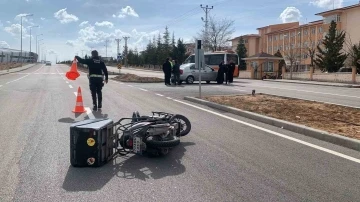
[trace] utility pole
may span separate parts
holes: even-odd
[[[205,35],[204,46],[205,52],[208,47],[207,43],[208,45],[208,15],[210,10],[213,9],[213,6],[211,6],[211,9],[207,4],[204,8],[201,3],[200,7],[205,11],[206,16],[205,17],[205,21],[202,17],[202,19],[205,23]]]
[[[107,40],[105,41],[106,53],[106,58],[107,56],[107,49],[109,40]]]
[[[127,52],[128,54],[127,40],[131,37],[126,36],[128,37],[123,37],[125,41],[125,68],[127,65]]]
[[[119,45],[121,41],[121,39],[115,39],[115,40],[117,43],[117,57],[119,55],[120,51],[120,46]]]

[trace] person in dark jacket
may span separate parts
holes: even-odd
[[[228,80],[229,84],[233,83],[233,77],[235,69],[235,64],[232,59],[231,61],[230,59],[230,63],[228,65]]]
[[[218,84],[223,84],[224,80],[224,74],[226,69],[224,63],[224,61],[222,61],[219,65],[219,71],[218,69],[217,79],[216,79]]]
[[[172,58],[167,58],[165,62],[162,67],[163,69],[164,74],[165,78],[165,85],[171,85],[170,80],[171,76],[171,72],[172,66],[170,62],[170,59]]]
[[[83,59],[78,56],[75,56],[79,63],[85,64],[88,66],[89,76],[89,85],[91,92],[93,104],[93,110],[101,109],[102,107],[102,92],[103,82],[108,83],[108,72],[105,63],[101,61],[96,50],[92,50],[91,55],[92,55],[90,59]],[[104,73],[105,78],[104,80],[103,75]]]
[[[174,82],[176,86],[177,84],[180,85],[180,65],[179,65],[177,60],[175,60],[173,68]]]

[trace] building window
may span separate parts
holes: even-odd
[[[312,34],[316,34],[316,29],[314,28],[312,28],[311,31]]]
[[[308,54],[303,54],[303,59],[307,59],[308,58]]]
[[[272,62],[265,62],[264,65],[264,72],[273,72],[274,70],[274,63]]]
[[[278,47],[276,46],[274,46],[274,51],[275,53],[278,49]]]
[[[295,37],[296,33],[297,32],[292,32],[291,35],[291,37]]]
[[[274,36],[274,41],[277,41],[277,35]]]
[[[305,46],[307,49],[308,45],[308,42],[304,42],[303,46],[304,44],[304,48]]]
[[[323,32],[322,27],[319,27],[319,33],[322,33]]]
[[[308,35],[308,29],[305,29],[303,32],[305,36]]]
[[[248,39],[244,39],[244,43],[247,44],[248,43]]]
[[[283,49],[282,45],[280,45],[279,48],[280,51],[284,50]]]
[[[272,48],[273,47],[269,46],[268,51],[268,53],[271,53],[272,52]]]
[[[272,39],[272,36],[269,36],[269,40],[271,43]]]
[[[285,35],[281,34],[280,33],[279,39],[282,40],[283,40],[283,36]]]

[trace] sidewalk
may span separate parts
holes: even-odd
[[[31,67],[36,65],[36,63],[32,64],[29,64],[22,67],[13,68],[8,71],[9,70],[0,70],[0,75],[3,75],[16,72],[22,71],[30,68]]]
[[[313,85],[331,86],[338,87],[343,87],[356,88],[360,88],[360,84],[356,84],[340,83],[325,82],[311,81],[292,80],[282,79],[273,80],[271,79],[264,79],[263,81],[273,82],[284,83],[304,84]]]

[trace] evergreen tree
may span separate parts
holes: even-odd
[[[355,44],[353,45],[351,50],[353,55],[351,59],[352,59],[353,63],[352,61],[352,65],[356,66],[357,72],[359,75],[360,73],[360,63],[357,61],[360,61],[360,41],[358,45]]]
[[[179,64],[181,64],[185,61],[186,57],[186,49],[185,45],[182,40],[178,39],[177,44],[177,53],[176,57],[178,61]]]
[[[156,52],[157,60],[155,64],[158,64],[159,65],[163,63],[164,62],[164,58],[163,53],[164,53],[163,46],[161,39],[161,36],[159,32],[158,37],[156,43],[157,43],[156,50]]]
[[[242,60],[242,58],[246,58],[247,56],[247,49],[246,49],[244,40],[242,36],[239,39],[237,47],[236,52],[238,55],[240,60],[239,69],[240,70],[246,70],[246,64],[245,60]]]
[[[176,46],[175,39],[175,35],[173,31],[172,40],[172,44],[171,42],[172,47]]]
[[[283,59],[279,61],[278,70],[278,75],[280,76],[282,73],[282,67],[286,65],[284,64],[286,64],[284,59]],[[274,56],[282,58],[284,57],[282,55],[279,49],[274,55]]]
[[[172,50],[170,42],[170,34],[168,30],[168,28],[166,25],[165,32],[163,34],[163,41],[164,39],[163,50],[164,52],[163,53],[165,57],[166,57],[170,56],[171,50]]]
[[[85,56],[85,59],[88,59],[87,53]]]
[[[341,52],[343,48],[343,45],[345,41],[345,33],[342,31],[337,32],[339,31],[336,29],[336,22],[332,21],[329,28],[329,32],[328,34],[322,42],[323,48],[319,45],[317,46],[318,54],[316,54],[317,57],[314,62],[322,71],[335,72],[339,70],[340,68],[344,66],[344,63],[347,57],[347,54]]]

